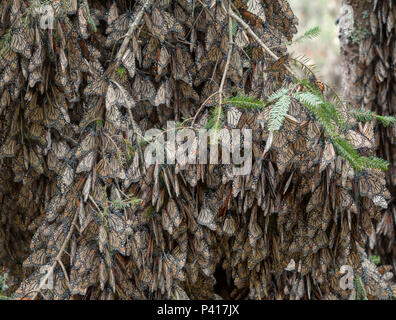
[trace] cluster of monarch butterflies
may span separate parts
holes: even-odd
[[[260,111],[241,110],[226,106],[224,124],[228,128],[253,128],[253,152],[255,157],[250,176],[234,176],[232,165],[144,165],[144,146],[138,137],[149,129],[163,127],[167,121],[193,117],[203,102],[210,108],[218,103],[217,91],[224,71],[229,42],[227,13],[220,1],[156,0],[145,11],[120,60],[114,61],[116,53],[144,3],[138,0],[130,9],[123,1],[53,1],[55,16],[53,30],[42,29],[25,0],[1,1],[0,13],[3,48],[0,57],[1,84],[0,135],[1,178],[0,261],[7,260],[8,255],[15,256],[15,263],[23,261],[23,278],[14,294],[20,298],[83,299],[176,299],[193,298],[309,299],[344,298],[349,294],[339,288],[339,267],[347,263],[358,269],[362,261],[357,249],[364,246],[373,234],[373,220],[379,217],[390,196],[382,173],[369,171],[356,178],[351,167],[335,153],[333,146],[323,138],[320,126],[297,102],[293,102],[282,129],[274,135],[273,147],[264,159],[260,156],[269,135],[267,125],[270,108]],[[279,76],[285,59],[276,62],[262,51],[243,28],[236,26],[232,60],[224,89],[227,95],[236,87],[258,98],[264,98],[289,78]],[[251,28],[279,56],[285,56],[286,50],[282,44],[296,32],[296,20],[286,0],[249,0],[234,2],[235,9],[248,21]],[[348,134],[356,148],[368,150],[373,147],[373,127],[355,124]],[[216,272],[226,272],[229,290],[215,291]],[[195,124],[198,129],[207,125],[209,111],[205,110]],[[41,283],[49,270],[53,270],[51,283]]]
[[[351,44],[348,40],[341,43],[345,46],[356,46],[358,55],[352,57],[347,55],[346,59],[352,59],[355,63],[350,64],[352,85],[360,92],[351,92],[350,97],[355,105],[371,110],[382,116],[396,116],[396,3],[391,0],[377,0],[368,5],[368,16],[366,20],[368,32],[358,45]],[[396,245],[395,241],[396,221],[396,204],[393,200],[377,226],[379,251],[387,263],[391,263],[396,269]],[[379,156],[388,161],[390,165],[386,175],[387,184],[392,194],[396,192],[396,125],[385,128],[378,127],[375,139],[380,142],[377,148]]]

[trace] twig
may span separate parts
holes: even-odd
[[[59,264],[61,267],[63,271],[67,282],[67,286],[70,291],[71,291],[70,282],[66,269],[62,261],[60,260],[58,260]]]
[[[205,106],[208,101],[214,96],[217,94],[218,94],[219,91],[217,91],[215,92],[208,97],[201,105],[194,117],[191,125],[192,127],[195,124],[197,116],[199,115]]]
[[[237,21],[257,42],[264,50],[266,52],[270,55],[273,59],[278,60],[279,58],[269,47],[265,45],[265,44],[250,27],[244,20],[237,15],[230,9],[229,15]],[[286,65],[284,65],[285,69],[292,75],[296,78],[297,78],[293,71]]]
[[[56,257],[55,256],[54,262],[43,279],[42,280],[37,290],[35,295],[32,300],[35,300],[43,287],[48,280],[51,274],[52,275],[55,268],[57,264],[61,262],[60,260],[62,256],[63,252],[66,248],[71,237],[74,231],[75,224],[77,220],[78,214],[78,210],[76,210],[69,232],[66,237],[59,252]],[[65,276],[67,280],[67,275],[65,272]]]
[[[119,50],[116,56],[116,63],[118,64],[122,58],[125,53],[126,50],[129,42],[132,37],[133,33],[140,22],[146,9],[150,7],[152,5],[153,1],[154,0],[146,0],[142,7],[135,17],[133,22],[129,27],[128,31],[124,37],[125,37]]]
[[[111,80],[113,83],[117,85],[121,92],[127,105],[127,109],[129,117],[131,121],[134,132],[139,136],[142,137],[141,132],[141,131],[138,127],[135,121],[131,110],[133,107],[127,96],[125,92],[125,89],[117,82],[113,80]]]
[[[97,205],[95,201],[91,195],[88,196],[91,201],[94,205],[98,211],[99,215],[102,215],[101,210],[98,205]]]
[[[223,91],[227,73],[229,68],[231,58],[233,47],[233,38],[232,29],[231,4],[231,0],[229,0],[228,7],[228,12],[229,20],[228,24],[229,30],[229,41],[227,57],[226,63],[223,74],[218,93],[219,93],[219,111],[217,117],[217,119],[215,125],[215,130],[217,130],[221,115],[222,111]],[[223,0],[222,2],[225,8],[224,2]]]

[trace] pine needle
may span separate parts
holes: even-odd
[[[267,104],[263,101],[256,99],[256,98],[245,95],[239,95],[234,97],[226,99],[225,100],[224,102],[235,107],[245,109],[254,109],[252,110],[259,109],[263,109]]]
[[[279,98],[274,105],[269,114],[269,120],[268,129],[271,131],[276,131],[280,130],[281,127],[289,109],[291,101],[291,97],[289,95],[285,94]]]
[[[295,43],[300,43],[306,40],[310,40],[315,38],[319,36],[321,32],[321,30],[319,26],[316,26],[306,31],[303,35],[296,37],[296,39],[288,43],[289,45]]]

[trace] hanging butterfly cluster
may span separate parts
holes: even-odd
[[[38,1],[1,1],[1,28],[4,50],[0,55],[1,89],[0,138],[2,164],[0,189],[1,198],[0,260],[19,251],[12,246],[22,245],[16,261],[23,257],[24,278],[14,295],[21,298],[86,299],[234,298],[271,299],[319,299],[348,297],[350,291],[340,289],[341,265],[350,265],[361,274],[361,256],[358,251],[374,233],[372,220],[379,217],[390,196],[385,187],[385,177],[381,172],[366,171],[357,179],[348,163],[336,155],[333,146],[322,137],[320,126],[298,103],[294,102],[281,130],[274,134],[272,149],[263,160],[260,156],[269,134],[267,127],[270,107],[264,111],[244,110],[227,107],[226,127],[253,129],[253,167],[250,176],[234,176],[230,165],[145,165],[143,155],[145,146],[138,138],[149,129],[165,127],[166,121],[193,118],[203,102],[209,107],[219,104],[217,91],[225,69],[229,43],[227,10],[222,0],[134,1],[130,9],[124,1],[49,1],[54,11],[53,28],[44,29],[40,24],[42,17],[34,14]],[[243,28],[238,25],[233,27],[233,46],[224,91],[228,94],[235,88],[258,98],[265,98],[280,85],[278,74],[286,61],[275,63]],[[286,0],[233,1],[232,8],[248,22],[251,29],[279,56],[285,56],[286,50],[282,44],[296,32],[296,20]],[[368,124],[349,133],[356,148],[373,149],[373,127]],[[216,275],[225,272],[229,290],[216,290]],[[195,128],[204,127],[209,116],[207,110],[200,115]],[[393,290],[386,283],[379,298],[390,298]],[[282,83],[291,82],[287,76],[281,76]],[[27,239],[12,239],[24,233]],[[124,49],[118,62],[115,54]],[[27,231],[34,233],[29,244]]]
[[[368,32],[359,44],[352,44],[350,39],[342,38],[342,44],[346,47],[354,46],[358,49],[355,57],[349,51],[345,53],[348,60],[349,73],[351,77],[350,82],[357,91],[352,93],[350,97],[357,106],[376,112],[381,115],[385,116],[389,115],[394,116],[396,112],[396,7],[395,1],[387,0],[378,0],[366,5],[368,14],[364,21]],[[380,244],[378,248],[383,257],[396,268],[396,245],[395,240],[396,214],[396,206],[393,200],[377,226],[378,240]],[[380,142],[377,148],[380,156],[387,160],[390,164],[386,178],[387,184],[394,195],[396,191],[396,125],[379,129],[375,139]],[[357,61],[351,64],[350,61]]]

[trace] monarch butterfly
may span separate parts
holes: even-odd
[[[316,207],[316,209],[310,212],[308,217],[307,230],[307,234],[308,238],[312,239],[318,231],[319,230],[321,230],[322,226],[321,216],[321,212]]]
[[[217,84],[212,83],[211,81],[207,81],[204,85],[203,91],[201,95],[202,97],[202,102],[200,103],[205,103],[205,105],[209,107],[217,105],[219,101],[219,95],[217,94],[213,94],[213,92],[217,92],[219,88]],[[205,118],[204,116],[203,119]]]
[[[177,269],[181,269],[185,267],[187,258],[187,252],[186,248],[184,249],[179,245],[178,245],[172,250],[171,254],[172,258],[173,258],[176,265]]]
[[[41,278],[42,274],[41,276],[37,271],[31,274],[27,279],[20,284],[15,293],[15,298],[20,298],[26,300],[33,299],[39,287]],[[16,2],[18,1],[13,1]]]
[[[59,54],[59,62],[61,67],[62,73],[65,73],[68,65],[68,61],[66,57],[65,52],[62,47],[61,49],[60,47]]]
[[[319,80],[315,78],[314,81],[314,85],[319,89],[321,93],[323,93],[325,89],[325,84]]]
[[[237,32],[236,32],[234,41],[237,46],[241,49],[243,49],[247,46],[248,46],[250,42],[248,37],[245,31],[239,28],[238,28]]]
[[[332,143],[328,142],[326,142],[323,152],[322,159],[321,157],[320,169],[319,167],[320,172],[325,169],[328,165],[334,161],[336,157],[335,151]]]
[[[198,181],[197,168],[195,165],[186,165],[186,166],[183,171],[183,177],[185,178],[186,182],[188,182],[191,187],[195,187],[196,186]],[[197,144],[198,141],[195,139],[193,143],[194,143],[195,149],[195,153],[196,152]]]
[[[126,174],[126,178],[124,181],[124,188],[128,188],[129,187],[131,183],[135,183],[139,181],[141,176],[139,165],[139,153],[137,152],[136,151],[131,165],[128,170]]]
[[[223,225],[222,232],[229,236],[231,236],[235,235],[236,229],[236,224],[232,216],[232,215],[229,214],[225,217]]]
[[[78,15],[79,29],[78,29],[80,36],[84,39],[88,39],[89,35],[88,30],[88,24],[86,16],[91,15],[88,13],[84,11],[88,10],[86,8],[86,6],[80,6],[78,9]]]
[[[355,131],[351,130],[349,130],[347,134],[347,137],[355,148],[357,149],[366,148],[372,148],[373,146],[373,144],[364,136]]]
[[[167,31],[171,31],[179,33],[181,33],[185,30],[183,28],[178,22],[175,18],[174,15],[172,15],[169,13],[165,11],[163,12],[163,16],[165,23]]]
[[[149,235],[147,231],[147,230],[142,228],[134,232],[134,239],[136,243],[136,248],[139,250],[143,250],[147,245],[149,239]]]
[[[256,62],[261,61],[264,59],[264,53],[261,47],[257,45],[253,44],[252,43],[251,55],[251,59]]]
[[[178,23],[190,26],[192,25],[192,18],[191,16],[186,14],[186,13],[183,9],[179,4],[177,4],[174,9],[173,13],[175,18]]]
[[[143,50],[143,59],[142,66],[144,69],[148,69],[156,59],[158,55],[158,52],[160,47],[160,43],[158,39],[154,37],[151,37],[147,43]]]
[[[248,227],[248,236],[250,245],[253,247],[255,246],[256,242],[262,235],[262,230],[257,221],[257,206],[254,206],[252,210]]]
[[[208,243],[203,239],[200,239],[194,238],[193,243],[194,243],[194,247],[197,253],[198,255],[199,253],[198,262],[199,264],[205,266],[209,263],[210,255],[210,251]]]
[[[80,244],[76,252],[76,261],[74,265],[71,270],[70,277],[70,285],[71,287],[70,294],[75,295],[77,294],[85,296],[88,288],[88,287],[93,285],[97,282],[99,274],[98,275],[100,261],[98,257],[98,254],[94,248],[90,247],[86,244]],[[82,274],[85,277],[81,277]]]
[[[127,49],[121,60],[123,64],[128,71],[130,78],[132,78],[134,77],[136,72],[135,57],[135,53],[129,49]]]
[[[105,17],[107,24],[110,25],[115,21],[118,16],[118,10],[117,3],[115,2],[113,2],[110,7],[110,9],[106,12]]]
[[[191,75],[188,70],[188,66],[189,67],[192,60],[189,56],[189,52],[183,52],[183,50],[180,46],[176,49],[176,53],[175,55],[172,59],[172,73],[175,80],[179,80],[183,81],[188,84],[192,85],[192,79]]]
[[[374,231],[374,227],[372,222],[371,219],[370,215],[364,210],[362,213],[362,218],[361,223],[364,231],[369,237]]]
[[[134,92],[138,99],[143,100],[153,101],[155,99],[156,91],[154,86],[150,79],[148,78],[143,79],[140,75],[137,75],[134,82],[132,87],[134,91]]]
[[[39,45],[36,47],[29,62],[28,70],[31,72],[37,68],[39,68],[42,64],[44,61],[45,54],[45,50],[41,43],[41,40],[38,40]],[[39,36],[38,35],[39,33],[36,28],[36,40]]]
[[[167,46],[161,46],[161,47],[157,61],[157,76],[155,77],[159,78],[166,72],[166,68],[168,65],[170,61],[170,55],[166,47]]]
[[[62,192],[65,192],[71,185],[73,181],[74,177],[74,172],[73,168],[70,165],[66,164],[63,167],[62,172],[61,170],[62,174],[58,177],[58,184]]]
[[[84,61],[82,57],[83,57],[80,47],[79,47],[72,41],[70,39],[67,43],[68,55],[68,62],[71,70],[77,70],[79,69],[84,72],[88,72],[89,71],[88,67]]]
[[[39,175],[42,174],[43,174],[44,170],[43,165],[43,161],[44,161],[42,156],[40,153],[36,153],[33,149],[34,148],[30,148],[29,157],[29,161],[31,168],[33,168]]]
[[[86,154],[91,151],[96,147],[96,138],[94,132],[88,132],[79,144],[75,153],[76,158],[79,159]]]
[[[46,250],[44,249],[38,249],[40,250],[36,250],[31,254],[30,254],[28,258],[27,257],[23,263],[23,265],[25,268],[30,267],[35,267],[45,265],[45,264],[47,260]]]
[[[385,190],[385,181],[383,177],[380,173],[375,172],[371,172],[369,173],[362,174],[359,178],[359,183],[358,181],[360,195],[362,196],[366,196],[370,198],[373,198],[374,196],[383,194]]]
[[[106,108],[106,114],[105,112],[106,120],[107,121],[111,122],[114,126],[114,127],[118,129],[122,129],[123,127],[123,117],[118,107],[114,105],[113,105],[108,108]]]
[[[108,280],[108,275],[109,277],[107,270],[103,261],[100,262],[99,271],[99,275],[100,287],[103,292],[105,288],[105,286]]]
[[[248,280],[248,275],[249,277],[248,271],[244,264],[240,263],[239,262],[237,269],[235,273],[234,281],[234,285],[239,289],[245,288],[247,284]]]
[[[166,80],[162,82],[158,90],[155,98],[153,102],[154,105],[158,107],[158,106],[162,104],[166,104],[168,107],[170,104],[170,100],[172,93],[170,90],[169,86],[169,82],[170,81]]]
[[[21,54],[28,59],[30,59],[32,52],[32,48],[34,41],[34,31],[32,28],[24,27],[18,27],[14,29],[13,30],[13,36],[10,44],[10,48],[14,51]]]
[[[125,178],[125,172],[121,165],[120,165],[119,161],[115,155],[112,155],[110,159],[109,168],[109,177],[114,178],[112,179],[118,178],[122,180],[126,179]]]
[[[304,276],[306,275],[312,270],[313,264],[314,255],[312,254],[310,254],[306,256],[302,259],[301,268],[301,275]],[[301,283],[303,283],[302,281]]]
[[[50,233],[48,238],[47,245],[48,254],[51,255],[56,253],[60,249],[63,242],[66,237],[67,232],[67,228],[65,228],[63,224],[53,223],[49,229]]]
[[[87,212],[82,202],[80,201],[79,207],[78,210],[79,214],[78,214],[80,229],[80,234],[82,234],[92,220],[92,216]],[[89,180],[88,178],[87,181]]]
[[[289,56],[288,54],[282,56],[277,60],[270,65],[271,66],[264,71],[268,73],[269,73],[273,76],[275,76],[277,84],[282,84],[283,81],[285,77],[285,73],[287,72],[285,68],[285,64],[287,63]]]
[[[10,104],[11,100],[10,94],[8,90],[7,89],[3,89],[5,90],[1,93],[0,104],[0,115],[2,114],[6,107]]]
[[[2,158],[10,157],[14,157],[19,149],[19,145],[16,140],[10,137],[8,137],[5,142],[1,148],[1,153],[0,153]]]
[[[321,134],[321,130],[319,128],[317,123],[313,121],[309,121],[308,124],[306,134],[305,136],[307,140],[312,144],[310,145],[316,145],[318,140],[319,140]]]
[[[16,78],[18,73],[17,74],[18,69],[11,69],[11,67],[6,67],[2,74],[1,73],[0,85],[0,89],[2,89]]]
[[[261,248],[259,249],[253,248],[251,256],[250,254],[247,262],[247,266],[249,270],[253,270],[256,266],[260,267],[258,264],[264,259],[266,255],[265,248]],[[258,242],[262,242],[263,240],[261,237],[258,241]]]
[[[282,151],[278,151],[277,158],[277,164],[279,171],[280,174],[282,174],[289,164],[293,162],[295,157],[295,154],[291,146],[289,145],[288,145],[284,147]]]
[[[166,212],[169,216],[170,221],[174,224],[175,227],[179,227],[181,225],[182,219],[180,212],[177,206],[175,201],[172,199],[168,201]]]
[[[222,59],[222,53],[218,45],[213,45],[208,51],[207,57],[210,62],[215,63]]]
[[[227,125],[231,127],[232,128],[237,128],[238,126],[239,121],[242,115],[242,112],[236,108],[234,107],[229,107],[227,111]]]
[[[214,220],[215,218],[215,212],[209,208],[207,207],[203,207],[200,212],[197,219],[198,224],[200,224],[205,226],[214,231],[217,229],[217,226]]]
[[[25,173],[28,168],[27,167],[25,158],[20,151],[19,156],[18,156],[12,159],[12,171],[14,174],[14,182],[19,182],[23,181],[25,177]]]
[[[142,287],[145,288],[147,288],[152,284],[153,280],[153,274],[151,270],[146,266],[139,272],[138,278]]]
[[[165,12],[162,13],[160,9],[159,8],[155,8],[152,12],[151,19],[148,24],[147,24],[152,33],[162,41],[164,40],[165,33],[166,34],[169,30],[168,31],[169,28],[167,23],[165,20]],[[150,19],[147,17],[149,16],[145,15],[146,21]]]
[[[0,57],[0,71],[9,66],[13,69],[14,69],[18,67],[18,57],[17,53],[11,50],[7,50],[6,52],[1,54]]]
[[[273,134],[272,148],[277,151],[282,152],[283,150],[288,144],[287,136],[283,129]]]
[[[44,105],[44,110],[47,120],[49,126],[51,127],[58,128],[62,128],[64,125],[64,119],[62,114],[58,106],[50,102],[49,102]]]
[[[192,86],[184,82],[179,82],[179,88],[181,93],[180,95],[182,99],[191,99],[197,101],[199,101],[199,97],[200,98],[198,94],[192,87]]]
[[[373,197],[372,200],[375,205],[385,209],[389,208],[388,207],[387,200],[386,202],[385,197],[377,195]]]
[[[99,228],[98,240],[98,244],[99,250],[102,254],[103,253],[108,244],[108,236],[106,228],[102,225]]]
[[[94,152],[90,152],[80,161],[77,167],[76,172],[77,174],[83,172],[89,171],[91,170],[94,163],[95,158],[95,154]]]
[[[249,0],[247,3],[247,10],[251,13],[252,13],[260,19],[257,19],[262,21],[256,21],[256,25],[258,23],[262,23],[267,20],[266,19],[266,18],[263,5],[262,5],[261,1],[257,0]]]
[[[133,18],[130,13],[124,13],[116,18],[107,28],[106,30],[106,34],[108,34],[108,38],[106,40],[105,45],[106,47],[110,47],[124,36],[127,31],[129,26],[132,21]]]
[[[104,97],[107,91],[108,84],[108,80],[106,78],[98,80],[89,82],[88,83],[84,90],[84,94],[88,96],[96,95],[99,96]]]
[[[247,112],[243,112],[241,117],[239,121],[238,127],[241,128],[248,128],[254,130],[260,129],[259,128],[259,123],[255,120],[257,120],[257,113],[253,111],[245,111]]]
[[[167,232],[171,235],[173,235],[174,231],[174,227],[172,223],[169,215],[165,208],[162,211],[162,226],[164,230],[169,231]]]

